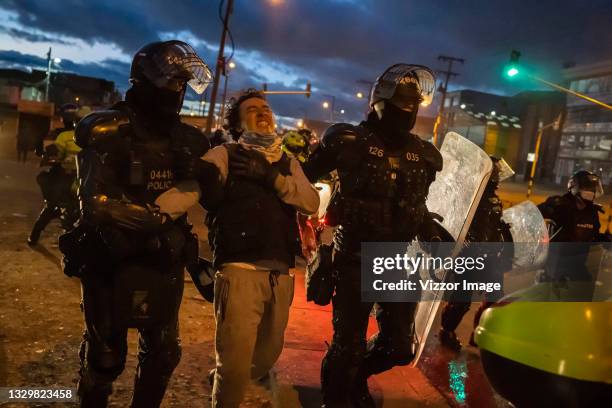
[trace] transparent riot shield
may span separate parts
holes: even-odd
[[[503,211],[502,219],[510,225],[510,229],[514,245],[513,268],[537,269],[543,266],[547,257],[549,237],[547,226],[541,213],[537,207],[533,202],[526,200]]]
[[[456,256],[461,249],[473,217],[485,187],[492,172],[493,164],[488,154],[474,143],[454,132],[450,132],[446,135],[440,151],[443,157],[443,168],[430,187],[427,202],[428,211],[441,215],[444,219],[442,224],[456,241],[452,255]],[[413,364],[417,363],[434,320],[439,306],[444,294],[444,291],[423,290],[415,318],[415,332],[418,343],[418,349]],[[445,272],[443,270],[435,272],[439,280],[445,280]],[[415,247],[407,249],[408,254],[416,251]]]

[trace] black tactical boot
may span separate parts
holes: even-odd
[[[440,329],[439,336],[440,343],[444,346],[456,352],[460,352],[462,345],[455,332],[453,331],[449,331],[444,329]]]
[[[367,377],[361,376],[355,381],[355,387],[351,391],[350,396],[350,400],[353,407],[358,408],[375,408],[375,403],[373,398],[369,391],[367,380]]]

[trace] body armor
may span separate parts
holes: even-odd
[[[324,134],[322,143],[323,149],[338,150],[337,159],[337,169],[341,188],[336,192],[328,210],[327,219],[330,224],[339,226],[338,233],[343,235],[341,249],[353,252],[359,250],[360,241],[411,241],[419,231],[422,224],[429,214],[425,204],[429,186],[435,177],[435,172],[441,169],[442,158],[434,146],[411,134],[401,148],[394,150],[389,150],[373,130],[363,124],[359,126],[340,124],[332,127]]]
[[[259,260],[279,260],[290,267],[294,267],[294,257],[299,251],[298,231],[296,221],[296,212],[294,208],[282,202],[274,190],[260,183],[240,177],[235,177],[230,173],[226,181],[223,198],[215,208],[209,210],[206,221],[209,228],[209,242],[214,254],[214,262],[215,268],[226,262],[251,262]],[[280,160],[272,164],[283,175],[290,175],[290,160],[284,153]],[[228,149],[238,148],[238,144],[224,146]]]

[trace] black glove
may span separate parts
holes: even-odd
[[[174,152],[174,170],[176,181],[199,179],[201,161],[201,157],[193,153],[187,147]]]
[[[243,177],[260,182],[269,187],[273,188],[276,179],[279,173],[278,170],[271,165],[263,154],[255,150],[240,148],[234,151],[228,150],[229,158],[229,170],[233,176]]]

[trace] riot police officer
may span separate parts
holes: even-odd
[[[130,76],[131,88],[127,91],[125,100],[107,111],[95,112],[82,119],[76,130],[76,142],[83,149],[78,156],[79,197],[82,210],[81,224],[63,239],[60,245],[65,254],[65,272],[81,277],[84,316],[86,328],[80,355],[81,365],[78,393],[83,407],[104,407],[112,390],[112,383],[123,370],[127,351],[127,328],[137,328],[139,332],[138,364],[131,407],[157,407],[161,403],[170,377],[181,356],[178,328],[178,315],[183,288],[183,270],[188,259],[198,255],[186,216],[186,208],[198,201],[196,196],[191,203],[189,191],[175,189],[175,183],[193,178],[189,164],[193,158],[199,158],[209,147],[208,141],[199,130],[180,122],[179,114],[188,84],[195,92],[202,93],[210,80],[210,70],[188,44],[175,40],[148,44],[139,50],[133,59]]]
[[[590,281],[591,277],[586,267],[586,262],[590,246],[594,242],[610,242],[609,233],[600,233],[599,213],[604,209],[593,201],[604,193],[599,176],[592,172],[585,170],[579,170],[572,175],[567,186],[568,192],[561,196],[552,196],[538,206],[549,227],[550,238],[551,244],[545,273],[538,278],[542,281]]]
[[[493,169],[475,213],[466,238],[467,246],[459,256],[480,257],[486,257],[485,269],[477,275],[470,278],[474,280],[503,282],[503,272],[510,270],[512,266],[513,251],[510,245],[504,245],[512,242],[509,224],[502,220],[502,203],[496,192],[500,182],[513,175],[514,173],[504,160],[492,156]],[[455,332],[461,321],[470,308],[472,292],[463,291],[453,291],[450,298],[443,311],[441,318],[441,326],[439,337],[441,344],[455,351],[459,351],[462,345]],[[478,324],[482,312],[501,297],[502,292],[494,292],[485,295],[485,300],[478,309],[474,317],[474,327]],[[469,344],[474,345],[472,337]]]
[[[360,301],[360,245],[362,241],[410,241],[418,236],[426,241],[441,239],[425,203],[429,187],[438,171],[442,170],[442,156],[434,146],[410,132],[415,123],[419,106],[430,103],[435,90],[435,79],[431,70],[420,65],[396,64],[387,69],[376,81],[371,92],[370,103],[371,110],[366,120],[357,126],[342,123],[331,126],[324,134],[320,143],[303,167],[312,183],[336,168],[340,186],[330,205],[326,216],[328,224],[337,226],[334,235],[334,266],[337,276],[333,307],[334,337],[322,364],[322,383],[323,401],[326,407],[373,406],[373,401],[367,386],[367,378],[396,366],[409,364],[415,356],[414,331],[414,318],[416,303],[377,303],[376,316],[380,331],[366,342],[365,338],[369,315],[374,304]]]
[[[42,156],[41,165],[50,167],[40,172],[36,179],[41,189],[44,201],[43,207],[37,219],[27,240],[29,245],[37,244],[42,232],[53,219],[59,218],[63,228],[67,230],[71,229],[78,218],[78,201],[76,195],[76,155],[80,149],[74,142],[74,131],[75,123],[91,111],[87,107],[79,108],[73,104],[65,104],[59,109],[65,127],[53,131],[54,142],[40,152]]]

